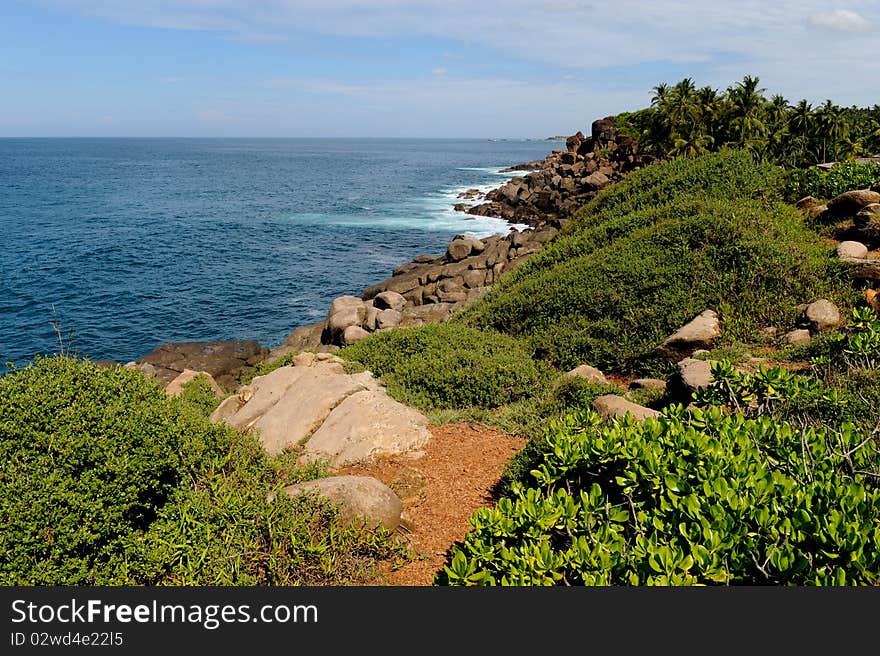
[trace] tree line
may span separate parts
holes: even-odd
[[[659,156],[680,156],[693,157],[730,146],[749,150],[757,160],[791,167],[805,167],[825,162],[846,160],[857,157],[880,155],[880,104],[870,108],[842,107],[829,100],[815,107],[805,100],[793,104],[781,95],[775,94],[768,99],[757,77],[747,76],[722,92],[709,86],[697,87],[691,77],[672,85],[660,84],[653,88],[651,106],[639,111],[619,115],[618,121],[622,130],[638,138],[641,147]]]

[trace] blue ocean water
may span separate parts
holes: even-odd
[[[169,341],[255,339],[270,347],[277,346],[294,327],[321,319],[334,296],[356,293],[391,274],[393,268],[420,253],[441,253],[454,234],[471,233],[480,236],[508,231],[508,223],[492,219],[467,220],[467,215],[451,211],[458,192],[469,187],[493,188],[509,177],[497,169],[547,155],[557,143],[521,141],[369,139],[0,139],[0,363],[10,361],[20,366],[38,353],[54,353],[59,347],[53,324],[53,305],[65,336],[73,330],[72,347],[79,356],[130,361]]]

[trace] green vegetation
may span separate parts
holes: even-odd
[[[750,419],[715,408],[687,413],[680,406],[668,409],[664,417],[641,424],[625,419],[603,428],[595,415],[571,417],[552,426],[531,472],[531,487],[518,485],[492,509],[480,509],[471,520],[473,530],[454,548],[448,564],[436,578],[437,583],[457,585],[655,585],[725,584],[880,584],[880,554],[875,547],[880,536],[880,492],[859,470],[877,468],[877,455],[848,424],[835,431],[817,428],[802,430],[770,418]]]
[[[758,160],[794,168],[880,153],[880,104],[871,108],[839,107],[829,100],[814,109],[805,99],[792,106],[782,95],[773,95],[768,101],[756,77],[748,76],[723,92],[709,87],[697,88],[692,78],[686,78],[674,85],[660,84],[654,88],[651,107],[618,116],[616,121],[623,132],[637,137],[641,147],[660,156],[697,156],[729,146],[747,150]]]
[[[524,344],[508,336],[487,331],[483,332],[462,325],[440,324],[378,333],[339,352],[340,356],[360,364],[382,379],[396,398],[422,409],[447,408],[495,408],[541,392],[549,383],[550,373],[546,366],[534,360]]]
[[[313,500],[278,499],[270,505],[266,495],[291,482],[320,475],[318,469],[298,469],[288,460],[267,458],[256,439],[208,421],[205,414],[217,402],[197,379],[179,399],[169,399],[158,386],[138,372],[120,367],[108,369],[61,356],[37,359],[32,365],[0,377],[0,484],[5,492],[0,498],[0,583],[58,585],[187,583],[192,584],[331,583],[365,575],[369,556],[393,553],[385,536],[360,534],[334,526],[335,509]]]
[[[753,342],[758,328],[765,325],[792,326],[796,318],[796,306],[805,299],[831,298],[846,306],[836,262],[795,210],[781,201],[779,177],[774,167],[756,163],[743,151],[725,151],[693,160],[679,159],[644,169],[609,188],[579,212],[570,225],[542,251],[495,285],[491,293],[463,313],[460,320],[470,326],[504,332],[527,341],[537,356],[565,370],[585,362],[606,370],[640,374],[662,372],[664,363],[652,351],[670,333],[708,307],[716,310],[721,317],[725,342]]]
[[[868,163],[843,162],[826,171],[817,167],[794,170],[788,173],[785,184],[785,194],[787,199],[793,202],[807,196],[812,196],[822,199],[831,199],[845,192],[856,189],[865,189],[880,184],[880,165]]]

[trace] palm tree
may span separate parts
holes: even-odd
[[[731,124],[737,145],[753,149],[762,142],[767,129],[764,118],[764,107],[766,102],[762,94],[765,89],[758,89],[759,77],[745,76],[742,82],[728,89],[728,98],[731,108],[732,119]]]

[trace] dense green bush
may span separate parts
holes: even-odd
[[[812,196],[822,199],[829,200],[845,192],[858,189],[865,189],[880,183],[880,166],[872,163],[860,164],[853,162],[841,162],[829,170],[812,167],[804,169],[795,169],[787,174],[784,187],[786,199],[792,202],[807,196]]]
[[[492,509],[481,509],[471,518],[472,531],[453,549],[447,566],[436,578],[437,583],[459,585],[515,585],[880,584],[880,493],[871,477],[877,473],[877,457],[850,424],[834,431],[818,428],[802,430],[770,418],[750,419],[715,408],[687,413],[679,405],[657,420],[620,420],[603,427],[595,416],[568,418],[551,428],[532,473],[532,487],[518,486]]]
[[[546,366],[532,359],[530,351],[520,342],[508,336],[488,331],[484,332],[460,325],[437,324],[418,328],[408,328],[378,333],[339,352],[341,357],[362,365],[385,381],[396,398],[424,409],[477,407],[496,408],[527,396],[540,395],[549,381],[550,373]]]
[[[281,459],[268,459],[255,438],[207,421],[205,414],[215,402],[197,382],[176,399],[169,399],[157,385],[137,371],[118,367],[110,369],[64,357],[38,358],[31,365],[0,377],[0,518],[0,584],[54,585],[183,583],[230,584],[333,582],[363,573],[367,555],[390,549],[382,536],[360,535],[333,526],[334,509],[313,501],[266,500],[269,493],[290,482],[320,475],[320,470],[295,468]]]
[[[605,369],[637,373],[659,372],[663,364],[651,352],[667,335],[708,307],[721,315],[724,340],[750,342],[759,326],[771,324],[784,327],[794,324],[797,304],[822,296],[840,300],[839,270],[813,232],[804,227],[799,213],[780,201],[778,176],[775,167],[755,164],[749,154],[726,151],[693,160],[676,160],[641,170],[598,195],[548,247],[497,283],[490,294],[462,314],[460,320],[470,326],[492,329],[527,339],[537,355],[564,369],[586,362]]]

